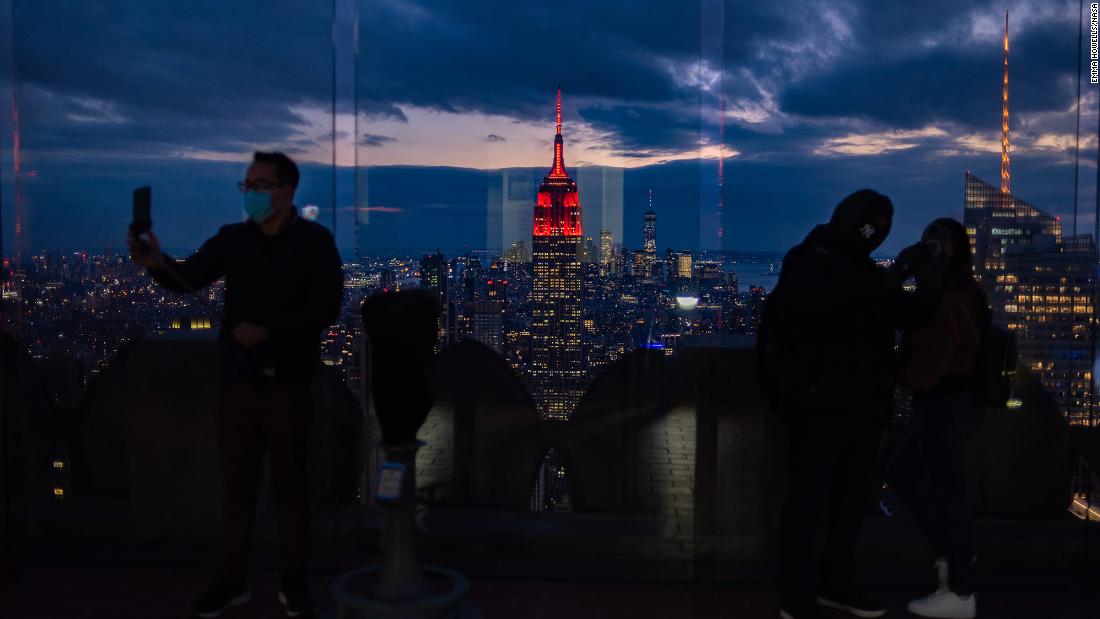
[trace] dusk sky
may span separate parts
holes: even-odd
[[[364,249],[482,247],[494,241],[489,204],[503,168],[535,168],[540,178],[552,159],[554,87],[563,88],[566,165],[573,175],[590,166],[623,167],[623,243],[639,246],[648,189],[653,189],[660,248],[716,248],[717,156],[725,153],[724,249],[783,250],[800,240],[847,192],[870,186],[892,197],[897,213],[887,253],[911,242],[932,217],[962,215],[964,170],[997,185],[1000,167],[1000,91],[1004,10],[1009,10],[1013,193],[1072,224],[1078,16],[1077,1],[725,2],[714,0],[591,2],[523,2],[363,0],[359,3],[359,79],[354,82],[354,4],[338,0],[336,37],[338,242],[352,247],[354,152],[359,152]],[[4,251],[11,252],[14,213],[12,59],[14,53],[28,249],[120,247],[129,217],[129,190],[144,183],[153,185],[155,227],[166,246],[192,248],[226,222],[242,217],[236,187],[253,149],[283,149],[304,164],[298,204],[319,204],[325,225],[331,223],[333,55],[332,7],[327,2],[191,0],[187,2],[15,2],[13,23],[9,2],[0,2],[0,32],[14,32],[14,49],[0,49],[0,110]],[[1079,228],[1091,232],[1096,181],[1098,93],[1086,76],[1082,88]],[[598,237],[604,210],[585,210],[586,233]],[[585,184],[580,177],[581,205],[602,203]],[[725,102],[725,144],[719,145],[720,100]]]

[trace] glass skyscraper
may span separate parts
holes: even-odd
[[[1092,329],[1095,320],[1097,247],[1090,235],[1082,235],[1063,238],[1061,220],[966,172],[965,180],[964,223],[971,238],[976,272],[990,300],[996,322],[1015,332],[1019,341],[1020,364],[1035,373],[1072,425],[1088,423],[1092,380]]]

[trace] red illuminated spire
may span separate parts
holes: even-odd
[[[560,86],[557,90],[556,107],[556,132],[554,140],[554,155],[552,167],[540,185],[535,209],[533,233],[535,237],[550,236],[580,237],[582,233],[581,215],[576,183],[568,174],[565,168],[562,129],[561,91]]]
[[[561,135],[562,122],[561,103],[561,91],[560,86],[557,89],[556,116],[556,135]]]
[[[1003,43],[1003,49],[1004,53],[1003,66],[1002,121],[1002,141],[1001,192],[1006,194],[1010,193],[1010,180],[1009,105],[1008,99],[1009,95],[1008,71],[1009,49],[1008,26],[1008,11],[1005,10],[1005,29]]]
[[[561,131],[562,125],[561,100],[561,90],[559,85],[557,92],[556,115],[556,132],[554,144],[554,159],[551,170],[549,174],[549,178],[568,178],[564,164],[563,139]]]

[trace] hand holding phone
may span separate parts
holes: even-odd
[[[159,241],[152,231],[151,206],[151,188],[146,186],[135,189],[133,193],[132,218],[129,228],[129,234],[127,242],[133,262],[139,266],[146,268],[155,268],[162,260]]]
[[[144,268],[157,268],[162,262],[162,258],[159,240],[151,230],[142,234],[140,238],[136,238],[132,235],[127,237],[127,243],[132,261],[137,265]]]
[[[133,191],[132,206],[132,220],[130,226],[130,233],[136,237],[152,228],[151,211],[151,188],[147,186],[137,188]]]

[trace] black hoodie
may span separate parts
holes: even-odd
[[[269,371],[274,379],[289,382],[310,382],[320,362],[320,337],[324,329],[338,318],[343,298],[343,267],[332,234],[321,225],[300,217],[295,208],[291,217],[276,235],[265,235],[257,223],[250,220],[223,226],[190,257],[182,262],[165,255],[165,261],[176,277],[163,270],[149,270],[150,275],[164,287],[177,292],[202,289],[224,276],[225,290],[219,337],[222,353],[221,379],[226,382],[255,380]],[[234,343],[232,329],[244,321],[267,328],[268,340],[253,348],[245,349]]]
[[[778,283],[767,302],[760,334],[762,354],[766,348],[773,351],[767,372],[778,383],[773,394],[779,407],[797,413],[820,412],[866,416],[885,424],[891,409],[894,380],[894,334],[897,329],[915,327],[931,319],[939,302],[938,277],[930,261],[914,261],[910,273],[900,267],[882,268],[871,259],[870,253],[888,234],[892,209],[886,197],[866,189],[843,200],[829,223],[815,227],[804,241],[786,253]],[[901,283],[911,274],[917,278],[917,291],[905,292]]]

